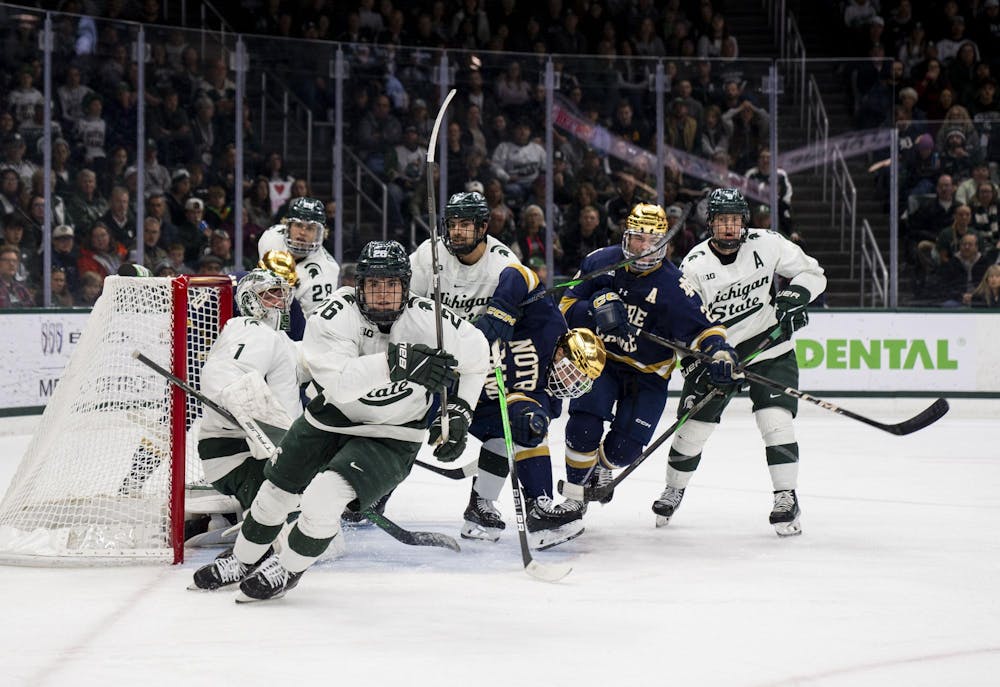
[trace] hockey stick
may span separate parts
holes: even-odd
[[[419,460],[415,460],[415,464],[428,470],[453,480],[460,480],[477,474],[478,470],[478,460],[472,462],[460,468],[445,468]]]
[[[205,396],[185,382],[138,351],[133,351],[133,357],[213,410],[230,422],[253,432],[261,445],[272,452],[279,450],[251,417],[242,425],[232,413],[222,406]],[[368,519],[392,537],[405,544],[417,546],[434,546],[459,551],[459,545],[452,537],[438,533],[406,530],[370,508],[362,512]]]
[[[791,387],[787,387],[774,380],[741,367],[741,369],[747,380],[759,383],[792,397],[802,400],[892,434],[897,435],[907,435],[922,429],[937,421],[949,411],[949,405],[946,399],[940,398],[915,416],[901,422],[893,424],[882,423]],[[665,347],[671,348],[684,355],[693,356],[703,361],[712,361],[711,357],[704,353],[687,347],[681,342],[666,339],[646,331],[638,330],[640,336]]]
[[[520,303],[518,307],[522,308],[550,295],[559,290],[573,287],[602,275],[611,273],[657,252],[666,246],[683,227],[693,205],[689,205],[676,225],[665,234],[663,238],[656,246],[642,254],[625,259],[613,265],[600,268],[561,283],[556,284],[530,296]]]
[[[427,182],[428,217],[431,234],[432,270],[432,282],[436,321],[436,340],[438,349],[443,351],[443,337],[442,322],[443,318],[440,282],[440,266],[436,232],[438,231],[436,215],[436,187],[434,181],[434,159],[437,140],[444,116],[450,102],[457,92],[452,88],[445,98],[437,114],[430,136],[427,152],[427,164],[426,168]],[[447,405],[447,388],[441,388],[440,399],[441,444],[448,441],[449,427]]]
[[[525,526],[525,516],[521,493],[518,481],[510,423],[508,415],[506,393],[502,368],[498,365],[494,372],[498,387],[499,403],[504,434],[505,446],[510,472],[518,534],[524,568],[527,573],[537,579],[548,582],[555,582],[563,578],[571,572],[572,568],[562,566],[544,565],[534,560],[530,551]]]
[[[560,494],[568,498],[586,502],[603,500],[630,474],[672,435],[683,426],[689,418],[695,415],[713,399],[724,394],[719,387],[713,387],[709,393],[683,415],[640,454],[638,458],[621,472],[612,482],[601,487],[593,487],[569,483],[561,480],[557,483]],[[781,337],[781,328],[776,328],[744,359],[744,363],[748,363]],[[738,391],[738,386],[726,392],[726,395],[733,395]]]

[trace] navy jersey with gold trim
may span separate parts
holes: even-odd
[[[696,349],[707,336],[725,335],[725,328],[708,320],[699,295],[670,261],[664,260],[659,267],[643,272],[630,266],[593,278],[568,290],[559,304],[569,326],[596,328],[591,307],[593,295],[605,288],[617,292],[626,307],[630,323],[636,327],[669,339],[681,340]],[[676,364],[672,351],[633,334],[628,337],[600,335],[605,344],[610,368],[620,365],[667,380]],[[578,274],[585,274],[606,266],[610,267],[625,259],[620,245],[595,250],[582,261]]]

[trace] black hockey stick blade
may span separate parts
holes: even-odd
[[[946,398],[939,398],[935,402],[913,417],[895,424],[874,423],[862,418],[854,417],[891,433],[902,436],[916,432],[932,424],[943,417],[951,408]]]
[[[370,521],[391,536],[402,543],[414,546],[429,546],[449,549],[456,552],[461,552],[460,546],[454,538],[444,534],[432,532],[406,530],[383,515],[376,512],[371,508],[362,512]]]
[[[476,475],[478,471],[478,460],[473,461],[463,467],[457,468],[445,468],[419,460],[415,460],[415,464],[423,468],[453,480],[459,480]]]

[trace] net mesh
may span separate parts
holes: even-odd
[[[53,564],[91,561],[122,562],[169,560],[173,556],[170,539],[171,455],[171,395],[169,382],[133,357],[136,350],[168,370],[173,370],[173,304],[171,279],[109,277],[73,354],[0,506],[0,560],[7,562]],[[190,287],[186,317],[187,379],[197,389],[204,360],[220,329],[221,287]],[[192,429],[201,413],[200,402],[188,396],[184,405],[186,436],[179,441],[188,481],[199,481],[201,473]]]

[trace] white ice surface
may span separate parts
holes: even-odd
[[[908,437],[896,437],[811,406],[804,406],[796,428],[802,455],[800,483],[804,536],[779,540],[766,520],[772,499],[761,444],[745,401],[738,400],[711,441],[679,512],[667,528],[654,529],[650,504],[662,488],[664,457],[655,455],[621,486],[609,506],[591,506],[581,538],[536,557],[573,565],[574,572],[557,585],[535,581],[522,571],[508,488],[500,502],[509,527],[498,545],[463,543],[462,553],[403,546],[375,529],[349,531],[347,558],[313,568],[284,600],[238,607],[231,594],[186,592],[192,571],[215,553],[193,550],[184,566],[101,569],[0,568],[0,685],[331,685],[533,686],[538,685],[809,687],[1000,685],[1000,401],[958,401],[938,424]],[[457,534],[469,487],[416,468],[390,502],[387,514],[406,527]],[[27,443],[31,419],[0,421],[0,487],[6,486]],[[931,400],[835,399],[838,404],[888,422],[911,416]],[[562,421],[553,433],[561,441]]]

